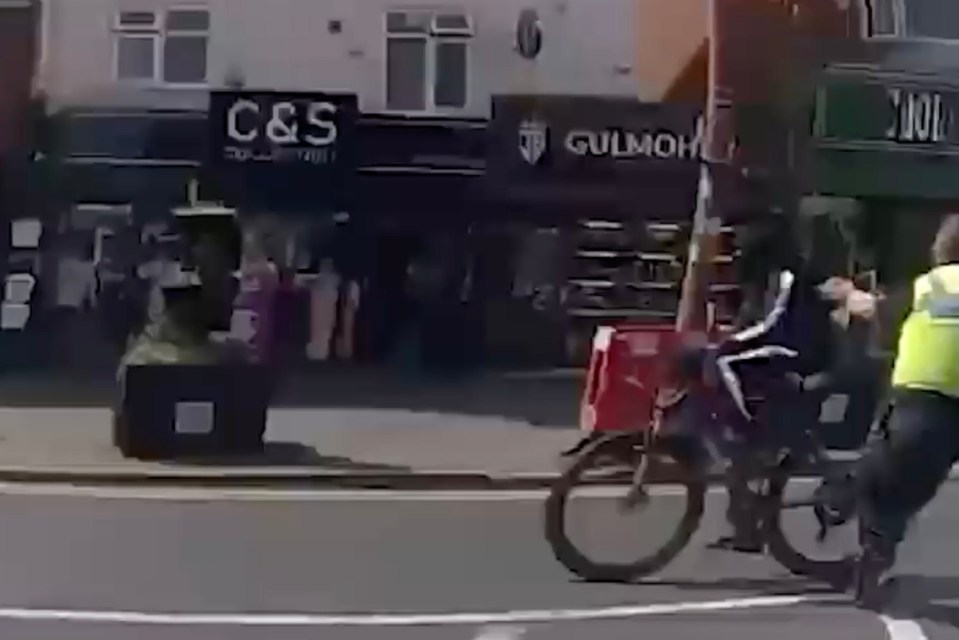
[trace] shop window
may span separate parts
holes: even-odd
[[[948,40],[959,39],[959,3],[940,0],[863,0],[866,6],[870,32],[874,36],[893,36],[911,38],[943,39]]]
[[[456,110],[465,108],[468,102],[469,46],[473,33],[472,24],[465,14],[423,11],[389,12],[386,17],[387,40],[386,45],[386,100],[388,109],[402,111]]]
[[[63,133],[61,149],[70,162],[92,162],[97,161],[166,164],[197,164],[202,160],[204,153],[204,136],[207,124],[205,114],[189,112],[149,112],[120,114],[108,112],[74,113],[64,118],[60,126]]]
[[[203,85],[207,79],[207,54],[210,25],[209,11],[205,9],[189,8],[174,8],[163,13],[148,11],[123,11],[118,14],[115,26],[115,70],[117,80],[174,85]]]

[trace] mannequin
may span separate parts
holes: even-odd
[[[352,360],[354,355],[355,341],[355,322],[361,299],[361,289],[358,282],[352,280],[345,282],[342,305],[340,312],[340,329],[337,336],[336,349],[336,356],[343,360]]]
[[[337,316],[337,306],[341,277],[336,271],[332,259],[327,258],[321,261],[319,271],[311,287],[310,308],[310,338],[307,348],[307,356],[310,360],[319,361],[325,361],[329,359],[332,339],[336,324]]]

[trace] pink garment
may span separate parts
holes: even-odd
[[[310,360],[321,361],[329,359],[331,351],[333,335],[337,319],[337,306],[341,279],[339,275],[331,271],[322,271],[316,278],[310,290],[310,338],[307,348],[307,356]]]
[[[234,312],[231,333],[251,346],[258,361],[267,362],[271,359],[275,338],[274,330],[275,299],[279,286],[279,279],[276,268],[272,263],[262,261],[246,265],[242,268],[239,290],[234,306]]]

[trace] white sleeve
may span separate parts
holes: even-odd
[[[756,324],[741,330],[730,336],[729,340],[733,342],[746,342],[759,337],[768,332],[779,320],[787,307],[795,280],[795,276],[789,271],[783,271],[779,278],[779,290],[772,309],[766,317]]]

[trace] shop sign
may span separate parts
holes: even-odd
[[[564,142],[565,150],[574,155],[630,159],[643,158],[695,160],[701,159],[704,123],[701,117],[696,121],[695,127],[691,133],[678,133],[671,131],[637,131],[617,129],[605,129],[601,130],[577,129],[568,132]]]
[[[487,166],[490,172],[531,172],[553,177],[568,174],[571,179],[581,180],[585,177],[633,172],[656,165],[697,166],[703,154],[704,123],[699,108],[690,106],[641,103],[634,99],[618,98],[506,96],[494,99],[493,120],[490,126]]]
[[[815,137],[821,142],[833,145],[868,145],[880,147],[909,149],[934,153],[939,149],[959,146],[959,133],[955,126],[955,115],[959,106],[959,91],[913,86],[896,86],[871,82],[850,82],[842,84],[835,83],[820,88],[817,104]]]
[[[898,142],[937,143],[945,142],[949,139],[950,111],[941,93],[933,91],[916,91],[897,88],[887,88],[887,93],[893,113],[892,122],[886,132],[888,138]]]
[[[258,91],[218,91],[211,95],[210,115],[214,160],[219,163],[244,165],[249,164],[291,164],[330,167],[342,165],[344,152],[352,146],[357,107],[356,95],[342,94],[262,92]]]
[[[639,131],[620,128],[591,129],[587,128],[570,129],[564,133],[562,140],[562,151],[573,156],[632,160],[644,158],[662,159],[699,160],[702,155],[703,132],[704,122],[700,116],[696,122],[692,131],[688,133],[678,133],[666,130],[650,131]],[[541,119],[528,119],[520,122],[517,128],[518,150],[524,161],[531,165],[539,164],[550,149],[550,125]]]

